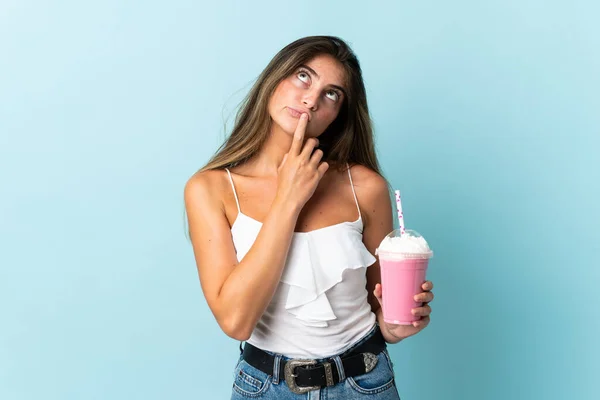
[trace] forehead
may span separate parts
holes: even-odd
[[[311,68],[319,75],[319,79],[325,84],[337,85],[338,86],[345,87],[346,77],[346,73],[341,63],[331,56],[327,55],[318,55],[304,64]]]

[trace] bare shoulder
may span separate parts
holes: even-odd
[[[214,184],[218,184],[220,185],[223,180],[223,176],[226,172],[222,170],[206,170],[204,171],[199,171],[193,174],[188,180],[186,184],[186,188],[188,186],[195,187]]]
[[[197,172],[189,178],[185,185],[184,192],[184,197],[186,202],[186,206],[197,205],[202,204],[211,208],[218,206],[220,208],[222,204],[221,197],[223,192],[224,178],[223,174],[226,172],[220,170],[210,170],[206,171]]]
[[[386,221],[391,220],[391,205],[389,188],[387,180],[381,175],[375,171],[365,166],[356,164],[352,166],[350,171],[352,176],[357,198],[362,212],[365,218],[365,232],[369,231],[371,226],[382,226],[388,229]]]
[[[355,164],[350,169],[354,185],[357,191],[361,191],[362,196],[366,199],[379,197],[385,193],[387,197],[388,191],[388,182],[384,177],[375,171],[363,165]]]

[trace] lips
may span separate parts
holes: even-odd
[[[286,107],[290,115],[295,118],[300,118],[303,112],[298,110],[291,107]],[[310,113],[306,112],[308,116],[308,120],[310,121],[311,120],[311,116]]]

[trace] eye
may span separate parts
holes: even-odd
[[[335,102],[337,102],[339,99],[339,95],[336,91],[332,90],[330,90],[326,92],[326,96],[327,96],[332,100]]]
[[[297,73],[297,75],[298,79],[307,84],[310,79],[310,77],[308,73],[304,71],[301,71]]]

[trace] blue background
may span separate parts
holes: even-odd
[[[392,185],[402,191],[407,225],[425,234],[435,251],[429,275],[436,285],[431,325],[421,333],[391,348],[400,392],[403,399],[598,399],[599,364],[598,223],[600,120],[600,5],[591,1],[508,0],[480,1],[315,1],[295,2],[97,1],[4,1],[0,5],[0,330],[0,398],[4,400],[70,399],[228,399],[239,344],[221,333],[202,297],[191,248],[184,234],[182,189],[188,177],[205,163],[231,127],[235,107],[273,55],[292,40],[312,34],[337,34],[353,46],[363,67],[381,164]]]

